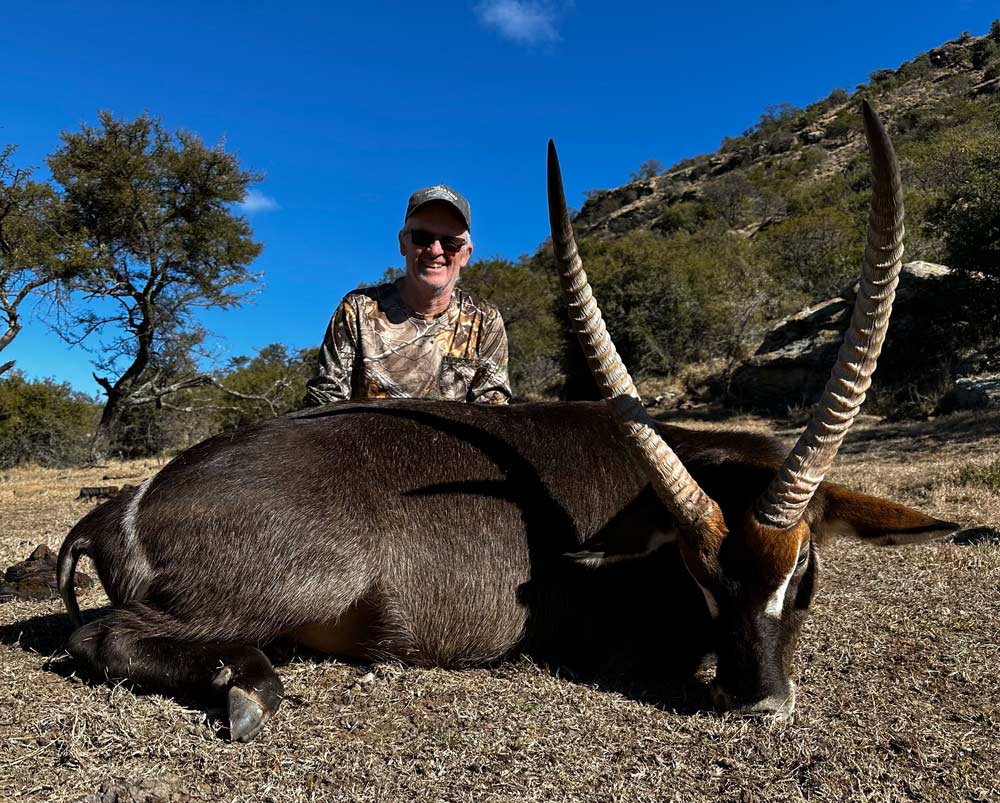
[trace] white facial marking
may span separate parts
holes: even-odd
[[[779,619],[781,615],[784,605],[785,596],[796,567],[794,565],[777,589],[768,600],[765,607],[765,613]]]
[[[712,619],[718,619],[719,615],[719,608],[716,600],[713,594],[699,583],[698,585],[704,596],[710,615]]]

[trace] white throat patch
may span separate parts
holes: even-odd
[[[796,568],[794,565],[777,589],[768,600],[765,606],[765,613],[778,619],[780,619],[784,605],[785,597],[791,580]]]

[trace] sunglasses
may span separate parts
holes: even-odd
[[[435,241],[439,241],[443,250],[449,253],[458,253],[466,244],[466,240],[462,237],[437,235],[431,232],[420,229],[410,229],[409,233],[414,244],[419,247],[431,247]]]

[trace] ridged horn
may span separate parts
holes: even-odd
[[[660,436],[651,417],[644,408],[630,376],[609,336],[582,265],[567,208],[555,144],[550,140],[548,146],[548,202],[554,253],[564,294],[567,300],[570,318],[593,374],[617,424],[647,473],[656,492],[681,527],[682,532],[700,531],[711,514],[718,513],[718,506],[700,487],[673,451]]]
[[[759,522],[781,529],[789,528],[798,522],[833,461],[865,397],[886,334],[900,270],[903,251],[903,202],[900,173],[892,145],[884,128],[870,105],[864,101],[862,109],[874,183],[860,284],[851,321],[829,381],[808,425],[768,488],[755,505],[755,514]]]

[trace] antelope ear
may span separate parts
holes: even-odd
[[[658,527],[636,529],[631,531],[598,534],[583,544],[581,550],[564,554],[566,558],[578,563],[593,567],[597,567],[642,557],[649,554],[664,545],[676,541],[677,529],[662,529]]]
[[[935,518],[903,505],[887,500],[852,491],[831,483],[824,483],[825,503],[823,518],[813,529],[820,539],[833,534],[849,535],[878,545],[894,545],[913,544],[941,540],[951,533],[959,529],[960,525]]]

